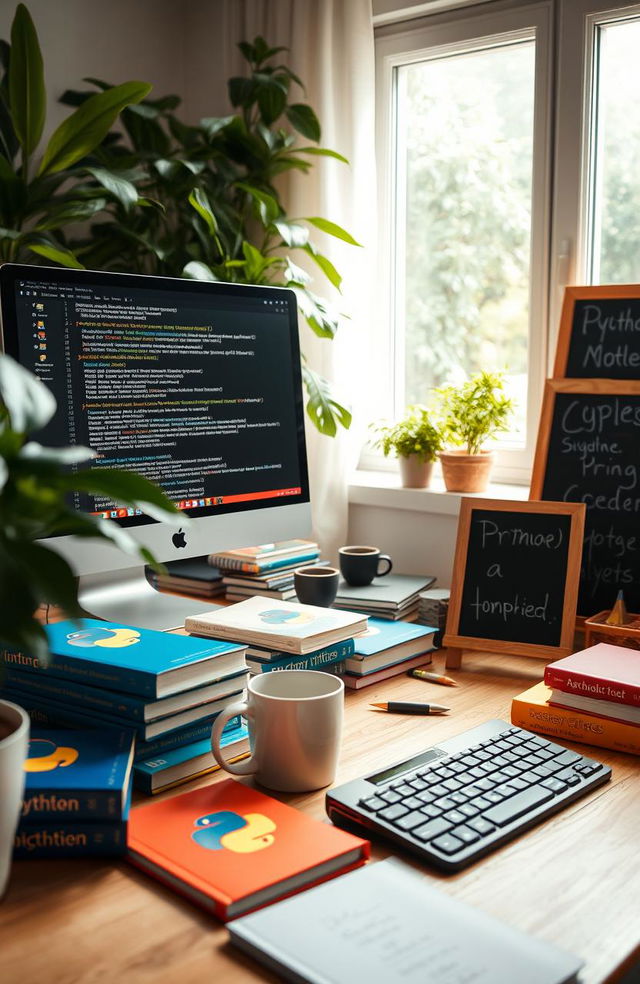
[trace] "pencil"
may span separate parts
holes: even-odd
[[[429,704],[410,702],[391,702],[376,703],[370,704],[370,707],[381,710],[386,712],[423,715],[436,714],[441,714],[450,710],[450,708],[435,704]]]
[[[445,675],[430,671],[418,668],[409,671],[409,675],[426,681],[449,686],[457,686],[457,682],[453,679]]]

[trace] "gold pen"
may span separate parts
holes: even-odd
[[[430,682],[450,686],[457,686],[456,681],[449,677],[444,675],[418,668],[409,671],[409,675]]]

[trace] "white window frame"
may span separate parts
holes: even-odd
[[[386,394],[386,404],[379,400],[378,413],[391,417],[401,413],[399,384],[403,370],[403,359],[399,350],[402,345],[402,329],[394,331],[395,317],[392,287],[398,255],[397,246],[389,232],[396,228],[392,190],[394,186],[394,132],[396,125],[393,78],[398,66],[467,49],[484,48],[511,40],[532,38],[536,40],[533,169],[532,188],[531,268],[529,302],[529,376],[526,443],[523,450],[500,450],[494,475],[497,481],[529,482],[542,393],[549,355],[548,323],[551,159],[552,0],[525,5],[521,3],[475,15],[466,10],[379,30],[376,37],[377,160],[379,177],[380,248],[378,285],[382,312],[376,348],[379,357],[377,393]],[[361,468],[385,468],[383,457],[366,452],[361,459]]]

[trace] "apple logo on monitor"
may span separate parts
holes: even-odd
[[[175,548],[186,548],[186,540],[184,532],[180,528],[177,532],[172,535],[172,542]]]

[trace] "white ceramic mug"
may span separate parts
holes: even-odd
[[[234,775],[254,775],[259,783],[273,790],[295,792],[314,790],[330,785],[335,776],[341,740],[344,705],[344,684],[340,678],[319,671],[295,670],[291,671],[273,671],[256,676],[249,680],[246,701],[234,703],[223,710],[214,723],[211,739],[212,754],[220,766]],[[220,737],[227,721],[240,713],[248,719],[251,755],[248,759],[231,764],[224,759],[220,747]]]
[[[21,810],[25,778],[24,763],[27,757],[30,728],[29,718],[25,710],[12,702],[1,700],[0,705],[0,899],[8,883],[15,833]]]

